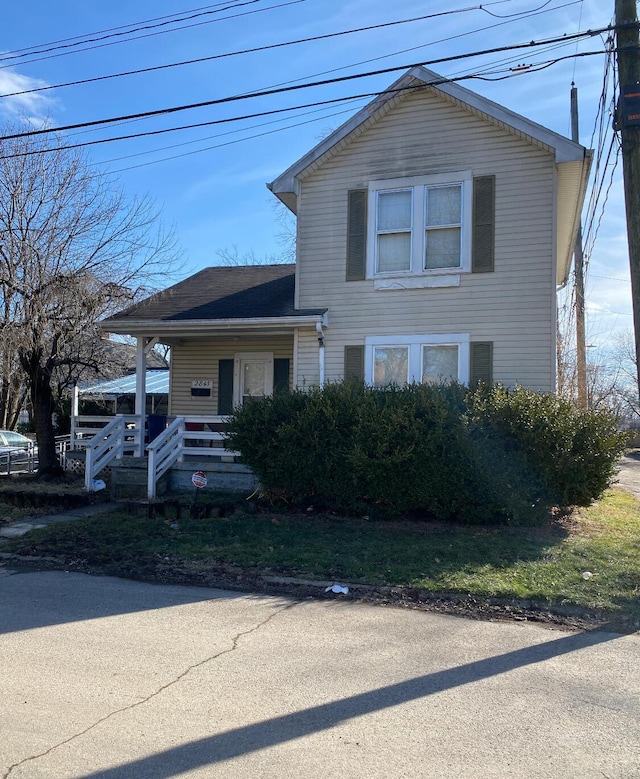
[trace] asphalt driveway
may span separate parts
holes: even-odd
[[[14,779],[208,777],[339,777],[343,779],[406,777],[640,777],[640,636],[606,632],[570,633],[524,624],[499,624],[343,601],[300,601],[195,588],[163,586],[63,572],[18,573],[3,569],[0,578],[0,670],[3,685],[0,715],[0,777]]]

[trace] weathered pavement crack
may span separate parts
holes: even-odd
[[[0,779],[8,779],[14,770],[29,762],[40,759],[49,755],[57,749],[85,735],[103,723],[120,714],[134,709],[147,703],[171,687],[178,683],[193,671],[225,655],[233,652],[237,649],[240,639],[261,629],[277,616],[299,604],[302,601],[296,600],[282,607],[251,628],[237,633],[232,639],[231,647],[190,665],[176,677],[158,688],[143,699],[117,709],[99,719],[84,729],[51,746],[43,752],[22,759],[9,767]]]

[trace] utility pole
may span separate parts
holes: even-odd
[[[640,62],[639,33],[636,0],[615,0],[615,17],[618,67],[621,96],[621,105],[618,112],[618,121],[621,134],[624,184],[631,283],[638,387],[640,392]]]
[[[580,223],[578,230],[574,251],[574,267],[576,322],[576,361],[577,383],[577,398],[579,407],[585,410],[588,406],[586,356],[585,309],[584,271],[584,263],[582,237],[582,227]],[[578,100],[577,88],[572,83],[571,94],[571,116],[572,138],[574,142],[579,143]]]

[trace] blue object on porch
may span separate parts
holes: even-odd
[[[164,430],[166,427],[167,416],[161,415],[150,414],[148,417],[148,439],[149,443],[159,436]]]

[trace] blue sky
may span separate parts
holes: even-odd
[[[0,99],[0,124],[27,116],[37,124],[47,116],[55,127],[223,98],[256,90],[423,62],[604,27],[612,21],[614,0],[501,0],[473,6],[454,0],[397,0],[394,4],[377,0],[230,0],[224,5],[197,6],[195,2],[133,0],[120,8],[74,0],[30,0],[26,14],[21,3],[5,4],[0,42],[0,94],[207,57],[431,14],[421,21],[118,78]],[[118,181],[129,195],[149,193],[162,208],[164,222],[174,226],[185,255],[180,278],[219,261],[215,250],[224,249],[261,257],[281,253],[275,199],[264,186],[368,101],[361,99],[320,109],[300,109],[289,113],[93,146],[87,152],[97,167]],[[573,41],[550,47],[472,57],[428,67],[446,76],[485,74],[461,84],[561,134],[570,135],[569,95],[572,79],[579,89],[581,142],[590,147],[604,80],[605,55],[574,57],[576,53],[605,50],[602,35],[577,43]],[[616,331],[633,327],[620,162],[614,172],[615,146],[608,166],[602,161],[604,180],[594,226],[599,223],[595,244],[591,239],[588,284],[588,342],[604,344]],[[222,119],[382,90],[404,71],[199,109],[66,134],[71,143]],[[8,53],[109,29],[182,14],[193,19],[89,43],[63,49],[7,59]],[[532,64],[537,66],[515,76],[509,67]],[[539,70],[541,65],[557,57],[569,58]],[[605,110],[604,127],[611,127],[611,118]]]

